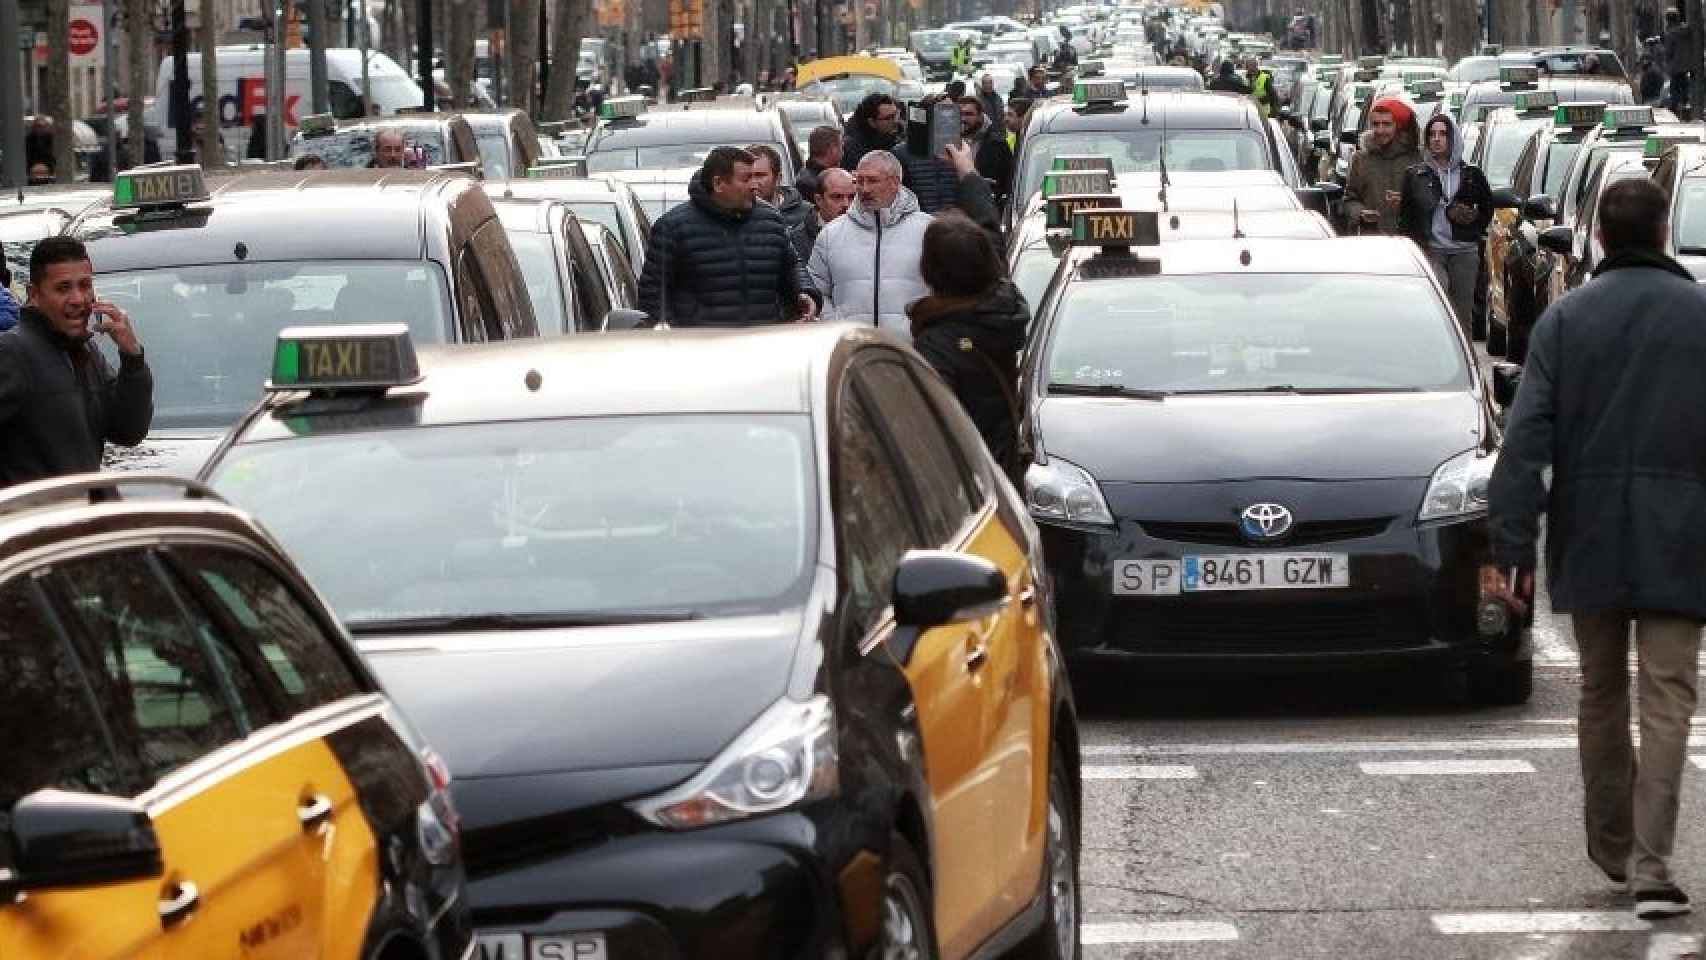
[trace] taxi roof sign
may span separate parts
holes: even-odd
[[[537,164],[528,168],[525,175],[530,179],[585,179],[588,175],[587,160],[583,155],[569,157],[541,158]]]
[[[647,100],[642,96],[627,96],[607,99],[600,104],[597,115],[602,119],[611,120],[632,118],[642,115],[646,112]]]
[[[1354,102],[1358,105],[1366,104],[1372,97],[1374,89],[1374,85],[1370,83],[1360,83],[1353,86],[1352,95]]]
[[[1465,91],[1460,90],[1451,92],[1448,99],[1449,104],[1453,107],[1460,107],[1464,104],[1466,97]]]
[[[1317,62],[1321,65],[1339,65],[1344,63],[1344,56],[1340,54],[1326,54],[1319,57]]]
[[[1105,170],[1111,177],[1115,172],[1112,157],[1104,155],[1059,155],[1054,158],[1051,166],[1052,170],[1066,171]]]
[[[715,89],[711,87],[700,87],[681,90],[677,97],[678,102],[692,103],[699,102],[715,102],[718,95]]]
[[[1670,147],[1686,144],[1696,144],[1702,142],[1700,136],[1695,134],[1652,134],[1647,137],[1643,147],[1643,158],[1647,159],[1660,157]]]
[[[1072,245],[1077,246],[1093,246],[1108,249],[1125,249],[1135,246],[1160,246],[1159,212],[1127,209],[1088,209],[1076,211],[1073,215],[1071,225]]]
[[[1411,93],[1418,98],[1436,98],[1444,95],[1444,81],[1436,78],[1423,79],[1410,84]]]
[[[1550,111],[1558,105],[1558,96],[1555,90],[1538,90],[1518,94],[1515,99],[1515,107],[1520,112]]]
[[[1358,57],[1357,63],[1358,67],[1364,69],[1377,69],[1385,65],[1386,61],[1385,57],[1381,55],[1367,55]]]
[[[1511,65],[1499,67],[1499,83],[1504,86],[1527,85],[1537,84],[1539,80],[1539,69],[1532,65]]]
[[[285,328],[278,333],[270,378],[264,383],[268,391],[303,390],[341,391],[350,390],[380,390],[419,383],[422,378],[408,327],[402,323]]]
[[[1117,195],[1111,194],[1061,194],[1049,198],[1045,205],[1045,228],[1051,230],[1071,228],[1074,216],[1079,210],[1118,209],[1122,201]]]
[[[1376,68],[1360,68],[1353,73],[1353,80],[1360,83],[1370,83],[1380,79],[1380,71]]]
[[[119,173],[114,177],[112,207],[116,209],[136,209],[178,206],[210,199],[201,166],[196,165],[140,167]]]
[[[336,121],[334,115],[330,113],[321,113],[303,117],[298,127],[299,131],[304,138],[311,138],[329,135],[336,131]]]
[[[1602,121],[1607,104],[1602,101],[1596,102],[1584,102],[1559,103],[1554,112],[1554,125],[1560,127],[1588,127],[1597,126]]]
[[[1124,83],[1116,78],[1107,80],[1079,80],[1073,86],[1073,103],[1080,105],[1113,103],[1125,100],[1126,95]]]
[[[1606,107],[1603,114],[1602,123],[1605,127],[1621,130],[1650,126],[1655,123],[1653,107],[1646,105],[1618,105]]]
[[[1042,194],[1045,199],[1068,194],[1107,194],[1113,192],[1112,176],[1106,170],[1051,170],[1044,173],[1042,183]]]

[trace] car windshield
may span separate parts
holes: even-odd
[[[687,201],[687,192],[688,188],[686,184],[651,183],[637,183],[630,186],[637,200],[649,219],[654,222],[670,210]]]
[[[662,170],[700,167],[711,150],[725,141],[698,143],[684,143],[636,147],[595,145],[593,151],[587,155],[588,171],[593,174],[637,170]],[[784,166],[788,165],[789,150],[780,142],[770,142],[770,146],[784,158]]]
[[[1063,294],[1046,359],[1049,383],[1081,387],[1189,393],[1291,389],[1381,391],[1465,389],[1470,381],[1454,324],[1432,285],[1423,278],[1340,274],[1202,275],[1146,278],[1136,282],[1075,283]]]
[[[371,166],[374,158],[373,140],[377,131],[365,129],[339,132],[324,136],[304,138],[299,135],[291,144],[291,157],[312,155],[320,157],[331,168],[362,168]],[[417,169],[446,163],[446,149],[442,138],[412,131],[405,133],[405,167]]]
[[[1683,179],[1676,201],[1674,219],[1675,246],[1681,252],[1693,254],[1706,253],[1706,179]]]
[[[1466,57],[1446,71],[1445,77],[1447,81],[1463,83],[1496,80],[1498,79],[1501,63],[1497,57]]]
[[[839,126],[839,118],[833,114],[833,107],[828,103],[809,101],[780,101],[775,105],[777,110],[785,116],[802,142],[808,137],[812,129],[821,125]]]
[[[147,349],[154,383],[154,427],[224,427],[235,421],[259,399],[279,331],[287,327],[386,321],[405,322],[418,343],[444,342],[448,331],[449,299],[444,278],[437,265],[423,260],[267,262],[176,267],[100,274],[94,283],[100,296],[129,312]],[[118,362],[108,338],[96,340],[112,365]]]
[[[617,616],[669,611],[706,616],[777,611],[800,603],[812,577],[816,511],[811,426],[806,416],[744,414],[721,416],[666,415],[496,422],[316,436],[232,448],[211,479],[218,491],[264,519],[352,629],[381,621],[471,617]],[[348,537],[348,504],[361,504],[362,537]],[[385,562],[375,562],[372,544],[384,544]]]
[[[567,316],[562,295],[562,285],[558,274],[555,251],[550,235],[531,231],[515,231],[507,233],[522,275],[526,281],[534,314],[538,319],[542,336],[573,332],[573,321]]]
[[[480,157],[483,173],[488,180],[497,180],[508,179],[512,174],[510,158],[510,145],[508,135],[500,130],[475,135],[476,144]]]
[[[912,45],[917,50],[924,52],[935,52],[951,49],[955,44],[958,38],[958,34],[948,31],[918,31],[911,34]]]
[[[1623,65],[1616,55],[1607,51],[1574,51],[1547,54],[1538,59],[1537,63],[1545,74],[1602,76],[1612,80],[1626,80]]]
[[[1265,141],[1256,131],[1240,129],[1180,129],[1172,130],[1094,131],[1033,135],[1022,150],[1023,166],[1014,195],[1028,198],[1041,188],[1042,176],[1051,167],[1056,155],[1104,155],[1112,158],[1116,174],[1160,171],[1162,138],[1165,136],[1167,170],[1172,173],[1182,172],[1272,169]]]
[[[1510,185],[1512,175],[1522,152],[1533,132],[1549,121],[1542,119],[1536,119],[1498,125],[1490,128],[1484,159],[1481,165],[1490,185],[1495,188]]]
[[[860,75],[814,81],[800,88],[800,92],[812,95],[827,96],[833,101],[838,111],[844,115],[851,114],[869,93],[882,93],[894,96],[898,91],[897,84],[883,77]]]

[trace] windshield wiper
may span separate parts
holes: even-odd
[[[1163,391],[1132,388],[1116,384],[1049,383],[1047,389],[1050,394],[1102,397],[1114,397],[1160,401],[1171,395],[1171,391]]]
[[[536,629],[611,626],[677,622],[704,619],[704,613],[690,611],[618,611],[581,613],[559,612],[513,614],[493,613],[447,616],[359,620],[346,624],[352,634],[406,634],[521,629]]]
[[[1188,396],[1253,394],[1273,393],[1295,395],[1342,395],[1411,392],[1420,392],[1420,388],[1410,387],[1299,387],[1287,384],[1256,387],[1207,389],[1174,391],[1175,395]]]

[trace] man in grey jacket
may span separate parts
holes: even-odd
[[[1618,891],[1632,885],[1640,918],[1686,914],[1690,903],[1669,870],[1696,688],[1701,625],[1706,619],[1706,381],[1699,372],[1706,355],[1706,295],[1687,271],[1664,254],[1669,206],[1662,190],[1643,177],[1607,187],[1598,205],[1598,236],[1605,253],[1592,281],[1548,307],[1533,331],[1523,377],[1489,488],[1493,565],[1481,571],[1482,588],[1524,611],[1532,598],[1539,516],[1547,514],[1547,570],[1553,609],[1572,615],[1583,675],[1578,722],[1588,854]],[[1640,747],[1631,744],[1628,660],[1631,622],[1639,655]]]
[[[932,218],[921,210],[913,193],[901,185],[901,163],[888,151],[872,151],[861,160],[856,171],[856,201],[846,214],[826,226],[819,235],[807,267],[812,283],[824,297],[823,319],[876,325],[910,341],[910,323],[905,312],[908,303],[928,293],[920,268],[924,233]]]
[[[105,442],[134,446],[146,437],[152,418],[152,379],[137,336],[126,311],[95,297],[92,268],[83,243],[65,236],[44,239],[32,250],[27,304],[16,327],[0,334],[0,487],[100,469]],[[110,337],[117,349],[121,367],[115,375],[91,341],[98,332]]]

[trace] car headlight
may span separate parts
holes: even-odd
[[[1114,520],[1096,481],[1087,471],[1068,461],[1051,456],[1047,464],[1034,463],[1027,469],[1024,480],[1026,503],[1033,516],[1040,519],[1090,524],[1112,525]]]
[[[768,708],[692,780],[663,794],[631,803],[630,808],[651,822],[668,829],[687,830],[773,813],[833,794],[838,788],[838,763],[834,710],[826,694],[802,701],[783,698]]]
[[[1488,508],[1488,486],[1497,458],[1497,452],[1484,453],[1473,448],[1448,460],[1433,473],[1417,517],[1418,521],[1426,521],[1485,512]]]

